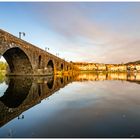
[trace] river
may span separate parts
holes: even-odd
[[[7,77],[3,78],[0,82],[0,137],[3,138],[12,138],[10,137],[19,138],[90,138],[119,138],[140,137],[140,73],[97,73],[99,74],[91,73],[82,73],[75,76],[66,76],[60,77],[56,76],[44,77]]]

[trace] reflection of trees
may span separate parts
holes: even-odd
[[[0,71],[6,70],[7,68],[7,63],[3,62],[0,62]]]
[[[6,62],[1,62],[0,60],[0,83],[3,83],[5,79],[5,77],[6,71],[8,66]]]

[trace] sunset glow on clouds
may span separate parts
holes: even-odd
[[[65,58],[66,60],[106,63],[119,63],[140,60],[139,56],[140,46],[140,3],[136,3],[110,2],[98,2],[70,2],[72,3],[57,2],[29,3],[17,3],[19,2],[11,3],[4,3],[0,2],[0,27],[5,30],[17,36],[19,31],[23,31],[26,32],[26,37],[22,38],[34,44],[43,49],[46,47],[50,47],[50,52],[54,54],[59,53],[60,58]]]

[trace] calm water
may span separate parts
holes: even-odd
[[[5,80],[0,81],[0,137],[45,137],[45,138],[50,137],[66,137],[64,138],[73,137],[77,137],[81,138],[90,137],[94,138],[101,137],[113,137],[140,137],[140,73],[134,74],[116,73],[104,74],[81,74],[76,76],[66,77],[36,77],[32,78],[26,77],[19,77],[5,78]]]

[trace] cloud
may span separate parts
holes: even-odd
[[[108,62],[113,63],[114,63],[114,61],[117,63],[123,63],[121,62],[125,63],[131,61],[135,61],[140,59],[139,55],[140,47],[139,48],[140,40],[138,39],[134,40],[125,40],[125,44],[124,42],[121,46],[121,44],[109,50],[107,51],[109,52],[104,53],[103,56],[107,56]]]
[[[140,20],[140,4],[138,3],[107,3],[89,3],[91,4],[85,3],[69,3],[61,2],[59,3],[38,3],[32,8],[34,12],[36,12],[38,20],[42,23],[44,27],[48,27],[60,37],[60,41],[62,41],[62,46],[63,50],[68,51],[70,56],[76,56],[77,54],[76,60],[91,61],[97,61],[107,63],[116,63],[132,61],[140,58],[138,53],[140,50],[139,43],[140,45],[140,26],[139,28]]]

